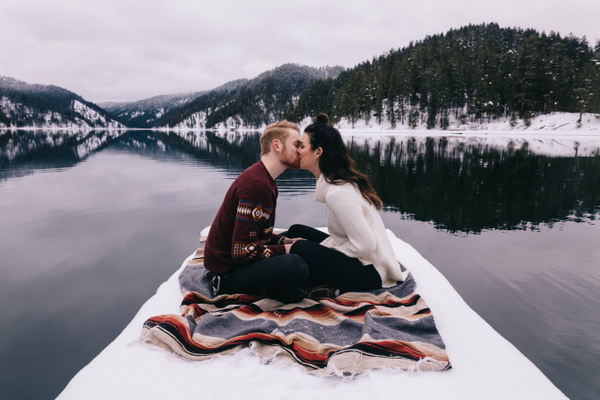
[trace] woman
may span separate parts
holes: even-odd
[[[309,267],[309,285],[325,284],[337,287],[343,292],[350,291],[362,291],[385,287],[390,287],[406,279],[408,272],[403,272],[396,258],[381,218],[378,213],[382,204],[366,176],[358,170],[355,162],[349,157],[344,143],[338,130],[329,124],[329,120],[327,114],[319,114],[305,130],[298,149],[301,168],[311,171],[317,179],[315,194],[315,200],[325,203],[329,235],[310,227],[299,225],[293,225],[285,235],[290,238],[301,238],[308,239],[294,242],[289,251],[302,257]]]

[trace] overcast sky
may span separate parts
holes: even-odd
[[[0,0],[0,75],[8,76],[30,83],[53,84],[70,90],[93,102],[139,100],[157,95],[208,90],[235,79],[252,78],[265,71],[287,63],[315,66],[336,65],[351,67],[393,49],[401,48],[416,40],[466,25],[496,22],[502,27],[521,27],[587,38],[593,46],[600,37],[600,0],[359,0],[303,0],[236,0]]]

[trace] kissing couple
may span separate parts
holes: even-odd
[[[302,132],[297,124],[283,120],[268,125],[260,137],[261,159],[238,176],[228,190],[208,234],[204,251],[204,266],[210,273],[215,294],[261,294],[285,303],[298,303],[305,297],[325,294],[330,297],[339,292],[364,291],[393,286],[407,278],[408,272],[401,270],[379,213],[383,205],[366,175],[360,172],[356,164],[349,155],[340,133],[330,122],[327,114],[321,113]],[[274,233],[275,215],[278,193],[276,178],[288,168],[300,168],[312,172],[316,178],[315,200],[325,204],[328,234],[309,226],[295,224],[281,234]]]

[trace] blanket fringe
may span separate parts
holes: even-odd
[[[444,368],[447,363],[442,362],[431,357],[426,357],[419,360],[412,366],[407,369],[407,372],[416,374],[427,371],[432,371],[444,369]]]
[[[354,360],[351,365],[346,364],[345,366],[338,366],[334,359],[330,359],[327,365],[326,374],[330,376],[333,375],[337,376],[341,378],[345,381],[349,381],[353,379],[356,375],[360,374],[362,362],[362,354],[358,352],[353,352]],[[348,359],[348,355],[343,359],[347,362],[351,362]]]
[[[250,341],[249,349],[251,353],[259,357],[260,362],[263,364],[269,364],[274,363],[278,361],[279,355],[283,353],[282,349],[281,348],[277,348],[272,354],[268,355],[264,355],[259,352],[257,348],[256,344],[253,340],[251,343]]]

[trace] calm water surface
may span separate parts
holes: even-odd
[[[258,133],[217,135],[208,131],[181,135],[139,131],[122,134],[97,132],[69,135],[50,132],[0,132],[0,396],[4,399],[54,399],[72,378],[121,332],[140,307],[195,248],[200,230],[210,224],[232,179],[259,158]],[[380,140],[348,137],[349,149],[363,171],[368,172],[385,204],[383,215],[386,226],[415,248],[447,277],[469,305],[531,360],[571,399],[595,399],[600,395],[600,249],[600,229],[596,220],[600,215],[600,157],[552,157],[534,154],[526,146],[501,148],[437,137],[419,141],[409,136]],[[278,180],[280,191],[276,225],[283,228],[297,222],[318,226],[326,224],[322,205],[313,201],[314,177],[303,171],[286,171]]]

